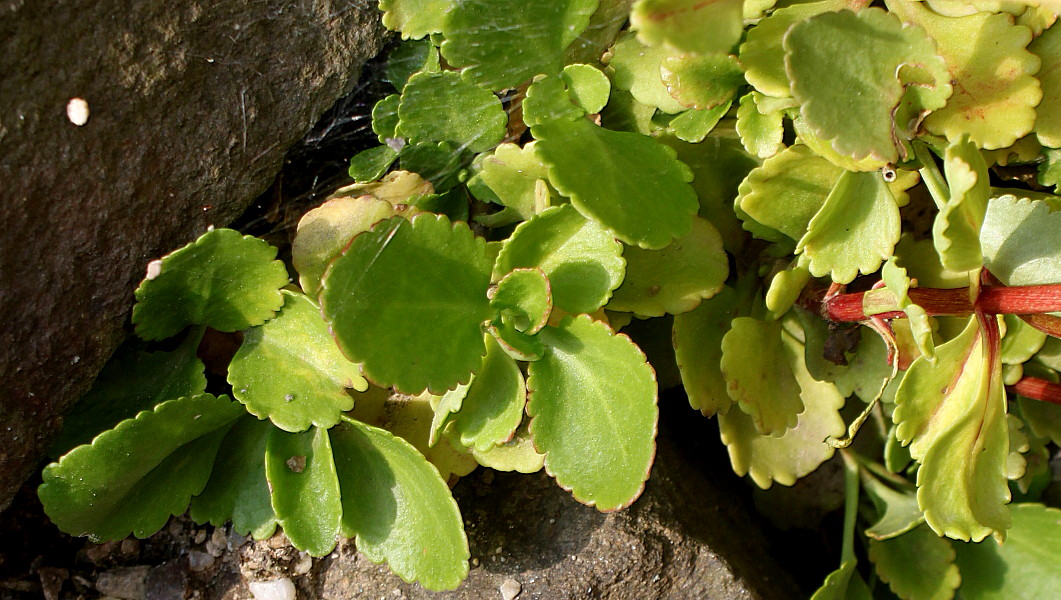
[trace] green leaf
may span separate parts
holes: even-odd
[[[859,273],[870,274],[878,270],[883,262],[891,256],[901,233],[899,210],[895,198],[879,173],[871,172],[858,173],[845,171],[840,176],[822,207],[808,225],[807,233],[800,239],[796,251],[805,255],[806,266],[814,277],[830,276],[837,283],[850,283]]]
[[[961,596],[966,600],[1028,600],[1052,597],[1061,585],[1061,576],[1056,564],[1056,557],[1061,555],[1061,510],[1036,504],[1019,504],[1012,507],[1013,526],[1009,529],[1005,544],[1001,545],[988,541],[975,544],[956,544],[957,562],[962,574]]]
[[[980,12],[960,17],[944,17],[922,7],[920,3],[899,0],[888,2],[889,8],[907,21],[920,26],[934,39],[949,71],[947,79],[955,81],[954,92],[943,108],[928,116],[924,123],[927,129],[955,141],[967,133],[975,146],[986,149],[1006,148],[1032,130],[1036,117],[1035,107],[1042,97],[1039,81],[1033,76],[1040,66],[1039,59],[1025,49],[1031,40],[1029,28],[1014,25],[1011,15]],[[970,43],[970,40],[990,40],[990,43]]]
[[[855,13],[846,10],[821,14],[793,25],[784,36],[786,70],[790,78],[792,95],[800,102],[800,113],[809,128],[841,154],[856,160],[871,158],[880,166],[899,161],[901,141],[913,137],[923,114],[942,107],[951,93],[950,76],[931,39],[919,28],[904,25],[897,17],[878,8],[868,8]],[[912,122],[900,120],[909,113],[913,114]],[[902,103],[906,110],[895,113]]]
[[[645,250],[635,247],[627,247],[623,254],[627,264],[626,275],[621,286],[616,289],[607,307],[612,310],[635,313],[644,316],[661,316],[665,314],[678,314],[692,310],[704,300],[713,296],[721,290],[729,272],[728,259],[723,249],[720,235],[708,221],[695,217],[692,232],[660,250]]]
[[[1061,183],[1061,149],[1044,149],[1043,154],[1043,160],[1038,169],[1038,180],[1041,186],[1056,186]]]
[[[845,431],[845,424],[839,413],[845,399],[831,383],[817,381],[808,373],[803,357],[803,347],[786,333],[781,337],[785,348],[783,365],[791,369],[800,389],[801,398],[805,408],[799,415],[795,427],[787,430],[780,437],[763,435],[758,432],[752,418],[740,410],[732,410],[718,416],[722,441],[726,444],[734,472],[741,476],[749,475],[759,487],[766,489],[775,481],[783,485],[793,485],[797,479],[808,474],[834,455],[835,449],[824,441],[828,438],[842,436]],[[756,363],[767,364],[761,353],[752,358]]]
[[[855,569],[857,564],[855,560],[845,561],[841,567],[829,574],[821,587],[814,594],[810,600],[871,600],[872,596],[865,583]]]
[[[1005,284],[1015,286],[1026,285],[1049,284],[1061,282],[1061,245],[1057,244],[1057,233],[1061,227],[1061,212],[1052,211],[1048,202],[1025,199],[1006,195],[992,199],[989,203],[980,235],[984,258],[984,266]]]
[[[554,307],[574,314],[594,312],[603,305],[622,281],[626,262],[621,258],[622,246],[599,224],[582,216],[570,204],[547,209],[517,227],[501,251],[494,266],[495,277],[499,278],[516,269],[540,268],[549,280]]]
[[[490,300],[491,306],[504,317],[513,317],[516,321],[516,329],[529,335],[536,333],[548,322],[552,307],[552,297],[549,280],[541,268],[522,268],[512,270],[499,281]]]
[[[750,416],[756,430],[762,435],[780,436],[796,426],[798,417],[804,410],[800,386],[787,359],[781,323],[774,321],[762,321],[748,317],[739,317],[733,320],[731,328],[722,339],[722,356],[720,365],[726,381],[729,395],[744,413]],[[762,369],[763,365],[774,365],[769,369]]]
[[[418,393],[428,388],[437,395],[465,381],[480,366],[485,349],[479,325],[492,317],[486,293],[490,279],[490,262],[483,239],[475,237],[465,223],[452,224],[446,217],[424,213],[408,221],[399,217],[380,222],[370,231],[357,236],[341,256],[334,261],[323,279],[322,310],[342,351],[351,360],[362,364],[365,377],[382,386],[394,386],[407,393]]]
[[[526,96],[522,105],[524,124],[533,127],[555,121],[575,121],[586,115],[586,111],[580,106],[562,78],[557,76],[538,77],[527,89]]]
[[[777,273],[770,279],[770,284],[765,296],[765,304],[775,318],[779,318],[789,310],[798,299],[804,288],[811,278],[809,271],[799,266],[795,266]]]
[[[921,356],[912,364],[897,392],[894,419],[899,440],[910,446],[912,456],[922,463],[917,475],[918,499],[928,523],[937,533],[956,539],[979,541],[989,534],[1004,536],[1009,524],[1009,512],[1005,505],[1011,499],[1005,475],[1005,466],[1009,443],[1005,396],[996,348],[991,348],[975,316],[971,318],[960,336],[936,348],[935,365]]]
[[[662,80],[661,67],[664,60],[676,54],[662,46],[650,46],[642,43],[637,36],[627,34],[618,40],[611,50],[612,55],[607,65],[611,68],[613,85],[618,89],[629,91],[639,103],[657,108],[666,113],[674,114],[687,109],[671,95]]]
[[[1004,365],[1018,365],[1027,361],[1041,349],[1046,342],[1047,334],[1032,327],[1015,315],[1008,314],[1004,316],[1005,328],[1005,334],[1002,340],[1000,357]]]
[[[570,64],[565,67],[560,76],[573,99],[580,108],[588,114],[599,113],[608,102],[611,88],[611,82],[603,72],[596,67],[586,64]]]
[[[202,394],[163,402],[150,411],[144,411],[96,437],[92,444],[78,447],[44,469],[38,494],[48,516],[60,529],[73,535],[88,535],[93,541],[119,540],[131,534],[143,539],[161,529],[172,515],[182,514],[187,508],[191,497],[204,489],[216,454],[227,427],[244,412],[241,406],[225,397]]]
[[[133,308],[132,318],[138,336],[146,340],[160,340],[176,334],[189,325],[205,325],[224,332],[238,331],[260,324],[273,317],[283,304],[280,288],[288,284],[288,275],[283,263],[275,259],[277,250],[264,241],[229,229],[213,229],[194,242],[150,264],[147,276],[135,292],[137,301]]]
[[[467,384],[459,385],[440,396],[431,396],[431,406],[433,413],[429,438],[428,442],[430,446],[435,446],[442,437],[443,432],[452,420],[453,414],[460,410],[471,384],[471,381]]]
[[[473,448],[472,451],[477,461],[483,466],[500,471],[528,473],[539,472],[544,466],[545,456],[536,451],[528,429],[528,420],[525,419],[513,436],[511,440],[503,444],[492,447],[485,451],[480,452]]]
[[[817,14],[841,8],[845,4],[838,0],[824,0],[817,2],[799,3],[779,9],[748,30],[745,40],[740,46],[739,59],[746,69],[745,76],[748,82],[760,93],[775,97],[788,97],[790,93],[789,79],[785,70],[783,40],[786,31],[794,24]]]
[[[897,491],[887,486],[878,479],[862,470],[863,488],[877,509],[878,519],[872,526],[865,530],[865,535],[873,540],[888,540],[904,534],[916,528],[924,522],[924,516],[918,505],[915,491],[911,485],[908,491]]]
[[[344,506],[341,501],[339,485],[328,430],[316,427],[296,434],[273,429],[267,443],[265,463],[273,510],[287,537],[295,547],[317,557],[328,555],[336,545]]]
[[[666,45],[680,52],[703,54],[718,52],[729,52],[740,39],[743,28],[743,0],[722,0],[714,2],[704,2],[700,0],[638,0],[633,6],[630,16],[631,26],[636,30],[641,41],[650,46]]]
[[[736,128],[742,143],[749,153],[764,158],[769,158],[776,155],[783,147],[782,141],[783,135],[783,113],[779,111],[763,113],[758,105],[758,99],[763,96],[757,92],[750,92],[741,98],[737,116]]]
[[[950,144],[947,148],[944,164],[946,177],[950,190],[949,197],[941,208],[933,223],[933,240],[944,267],[954,271],[966,271],[981,268],[983,260],[981,252],[979,236],[991,191],[986,163],[975,145],[963,136],[961,140]]]
[[[795,145],[766,160],[761,166],[752,170],[740,185],[737,202],[741,210],[757,222],[782,233],[797,242],[806,234],[808,225],[822,207],[843,171],[815,154],[804,145]]]
[[[693,173],[676,158],[673,150],[644,135],[603,129],[584,119],[569,123],[547,123],[531,129],[538,141],[538,154],[549,169],[549,180],[560,193],[568,197],[579,212],[610,229],[624,242],[650,249],[659,249],[688,233],[698,208],[695,192],[689,184]]]
[[[460,408],[453,420],[462,445],[484,453],[493,446],[506,443],[510,440],[522,420],[526,401],[526,390],[523,376],[518,364],[500,347],[493,337],[487,336],[487,352],[482,368],[473,380]]]
[[[536,155],[536,142],[530,142],[522,148],[514,144],[506,143],[499,145],[492,153],[478,156],[472,168],[478,168],[478,176],[495,196],[494,200],[506,208],[496,213],[475,217],[478,222],[488,227],[499,227],[528,220],[549,205],[551,196],[547,182],[548,175],[547,168]],[[469,181],[469,190],[472,185]]]
[[[372,128],[378,139],[382,144],[387,144],[389,140],[399,138],[397,127],[399,123],[398,110],[400,102],[400,95],[396,94],[390,94],[377,102],[372,109]]]
[[[402,91],[398,112],[400,121],[398,127],[399,132],[415,141],[438,142],[453,142],[473,152],[481,152],[496,146],[504,138],[507,116],[498,98],[489,91],[467,82],[456,72],[422,72],[412,76]]]
[[[404,147],[399,156],[399,165],[402,170],[414,172],[430,183],[437,194],[443,194],[456,186],[460,181],[462,168],[466,162],[467,155],[450,142],[417,142]],[[416,205],[430,199],[439,200],[439,195],[431,194],[411,199],[411,204]],[[430,207],[424,207],[425,212],[433,212]]]
[[[528,335],[517,330],[511,320],[502,320],[494,322],[487,326],[487,330],[495,339],[509,356],[518,361],[533,361],[540,360],[545,351],[545,347],[536,335]]]
[[[434,72],[440,70],[439,54],[438,49],[427,39],[416,41],[405,41],[393,49],[387,56],[386,78],[394,87],[400,91],[412,75],[421,71],[429,71]],[[444,0],[450,4],[453,0]]]
[[[342,491],[342,532],[344,536],[356,536],[357,549],[374,562],[387,562],[392,571],[407,582],[417,582],[428,590],[455,589],[468,573],[469,548],[458,508],[445,482],[434,467],[409,443],[384,430],[349,419],[330,432],[339,484]]]
[[[394,31],[400,31],[403,39],[419,39],[433,33],[442,32],[442,22],[446,14],[452,11],[456,0],[380,0],[379,7],[384,13],[382,20],[385,27]]]
[[[351,158],[348,173],[353,180],[360,183],[375,181],[384,175],[398,157],[398,152],[386,145],[381,145],[361,152]]]
[[[870,539],[868,550],[869,559],[875,564],[877,573],[897,596],[910,600],[950,600],[962,581],[962,575],[954,561],[956,554],[950,543],[946,540],[937,536],[929,527],[922,526],[900,536],[885,540]]]
[[[1028,45],[1028,50],[1043,62],[1037,74],[1041,86],[1043,100],[1039,101],[1035,128],[1036,135],[1041,145],[1053,148],[1061,148],[1061,111],[1056,107],[1061,106],[1061,27],[1050,27]]]
[[[528,384],[531,396],[526,410],[532,418],[530,429],[536,448],[545,455],[545,468],[560,486],[571,491],[576,499],[606,512],[628,506],[641,494],[653,460],[658,414],[655,375],[639,348],[625,336],[615,334],[605,324],[581,316],[565,318],[557,327],[546,327],[538,334],[548,349],[542,359],[530,364]]]
[[[721,370],[722,340],[735,316],[737,300],[736,294],[731,287],[723,287],[714,297],[701,303],[696,309],[675,316],[672,336],[677,364],[680,370],[682,382],[691,406],[706,416],[710,416],[728,411],[733,401],[728,393],[726,381]]]
[[[695,109],[708,109],[733,100],[739,88],[745,83],[743,71],[735,56],[722,54],[670,56],[663,60],[660,67],[661,79],[667,88],[669,94],[684,106]]]
[[[462,75],[466,80],[494,91],[516,86],[540,74],[554,75],[559,73],[563,65],[564,52],[586,28],[599,0],[524,0],[516,11],[507,3],[488,0],[459,0],[442,27],[445,39],[441,47],[442,55],[450,65],[463,70]]]
[[[284,290],[286,304],[275,319],[245,332],[243,343],[229,364],[228,381],[233,387],[233,395],[246,406],[248,411],[261,419],[270,419],[277,427],[290,432],[304,431],[312,425],[328,428],[339,422],[340,414],[353,408],[354,400],[346,390],[365,391],[368,386],[356,364],[349,362],[338,349],[316,305],[304,295]]]
[[[808,370],[816,380],[832,382],[844,397],[854,394],[866,402],[872,401],[880,391],[883,384],[892,377],[892,365],[888,365],[888,349],[883,339],[870,328],[859,328],[856,333],[831,330],[830,325],[817,315],[798,309],[795,314],[801,322],[805,341],[805,358]],[[857,349],[847,350],[843,345],[845,335],[857,335]],[[825,356],[836,354],[838,350],[846,361],[844,365],[835,364]]]
[[[63,430],[49,452],[54,459],[78,446],[89,443],[97,434],[114,427],[123,420],[135,417],[140,411],[151,410],[162,401],[205,393],[207,383],[203,365],[196,353],[204,332],[200,329],[190,331],[184,341],[174,351],[149,353],[145,352],[143,343],[133,339],[123,344],[98,375],[91,389],[77,403],[63,421]]]
[[[696,144],[704,140],[707,136],[727,113],[732,105],[732,101],[727,101],[711,109],[701,110],[688,110],[681,113],[671,120],[668,127],[678,139],[692,144]]]
[[[270,491],[265,469],[265,456],[267,443],[274,428],[269,421],[260,421],[252,415],[245,415],[236,421],[225,437],[218,451],[210,478],[202,492],[191,500],[190,515],[198,523],[209,522],[216,526],[222,526],[228,521],[232,522],[233,530],[242,535],[252,535],[255,540],[262,540],[272,536],[278,523],[271,504]]]

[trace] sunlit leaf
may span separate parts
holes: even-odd
[[[341,413],[352,409],[354,402],[347,389],[366,391],[367,385],[357,365],[348,361],[338,349],[316,305],[304,295],[285,291],[286,304],[275,319],[245,332],[243,342],[229,366],[228,381],[232,386],[234,396],[247,407],[249,412],[263,419],[268,418],[278,427],[286,431],[295,432],[307,429],[312,425],[327,428],[338,423]]]
[[[737,131],[745,148],[751,153],[762,158],[769,158],[777,154],[782,147],[783,129],[783,114],[779,111],[764,113],[758,108],[756,98],[761,95],[756,92],[750,92],[741,98],[739,108],[737,112]]]
[[[919,28],[904,25],[897,17],[878,8],[868,8],[855,13],[848,11],[824,13],[795,24],[784,37],[786,71],[791,81],[792,94],[800,103],[800,113],[809,128],[841,154],[854,159],[873,158],[881,166],[899,161],[900,141],[914,136],[921,114],[943,107],[951,91],[950,76],[931,39]],[[915,123],[897,122],[895,110],[902,103],[907,107],[903,112],[917,115]]]
[[[989,271],[1007,285],[1028,285],[1061,283],[1061,246],[1057,242],[1057,232],[1061,230],[1061,212],[1052,212],[1049,203],[1006,195],[994,198],[989,202],[980,236],[984,257],[984,265]]]
[[[487,353],[481,369],[473,380],[453,421],[462,444],[480,452],[487,451],[490,447],[508,442],[522,420],[526,398],[526,389],[523,376],[518,365],[498,344],[494,338],[487,336]]]
[[[895,420],[899,439],[910,446],[912,456],[922,463],[917,476],[919,502],[931,527],[938,533],[956,539],[980,541],[990,533],[1001,537],[1009,526],[1009,512],[1005,504],[1011,499],[1004,471],[1009,444],[1005,397],[996,347],[992,348],[975,317],[971,317],[965,330],[960,336],[936,348],[935,365],[922,356],[911,365],[896,395]]]
[[[963,579],[954,561],[956,553],[948,540],[938,537],[928,526],[922,526],[897,537],[885,540],[870,539],[868,555],[882,581],[886,582],[892,591],[901,598],[912,600],[950,600]]]
[[[453,9],[456,0],[380,0],[379,5],[380,10],[384,11],[383,18],[383,25],[394,31],[401,31],[403,39],[419,39],[431,33],[439,33],[442,29],[442,23],[446,14]]]
[[[723,0],[712,2],[704,2],[700,0],[637,0],[630,15],[631,25],[638,32],[638,36],[646,45],[655,46],[664,44],[680,52],[707,54],[717,52],[728,52],[740,39],[743,27],[743,0]]]
[[[442,55],[450,65],[463,70],[462,77],[492,91],[515,86],[539,74],[556,75],[562,69],[564,52],[586,27],[598,4],[598,0],[524,0],[516,11],[508,3],[489,0],[459,0],[443,25],[445,40],[441,47]]]
[[[679,314],[693,309],[704,299],[714,296],[722,287],[728,275],[728,259],[722,247],[722,239],[709,221],[696,217],[692,232],[660,250],[645,250],[635,247],[625,248],[623,255],[627,264],[625,278],[608,303],[608,309],[634,313],[645,316],[661,316],[665,314]]]
[[[682,382],[692,407],[707,416],[728,412],[733,401],[729,394],[721,368],[722,350],[722,340],[729,328],[736,312],[736,293],[730,287],[723,287],[714,297],[701,303],[695,310],[674,316],[673,341],[677,364],[680,370]]]
[[[516,329],[529,334],[533,334],[540,330],[548,321],[552,307],[552,296],[550,282],[541,268],[522,268],[512,270],[499,281],[490,300],[491,305],[501,316],[516,318]]]
[[[138,336],[146,340],[157,340],[170,337],[189,325],[206,325],[224,332],[238,331],[260,324],[273,317],[283,304],[280,288],[288,284],[288,273],[282,262],[275,260],[277,249],[264,241],[229,229],[213,229],[194,242],[148,265],[148,275],[135,292],[137,301],[133,308],[132,318]]]
[[[925,310],[911,301],[908,294],[911,284],[911,279],[908,275],[906,269],[898,266],[897,257],[893,256],[885,264],[881,270],[882,278],[888,290],[894,294],[898,301],[897,308],[904,311],[907,316],[907,322],[915,343],[920,354],[933,361],[935,350],[932,325]],[[979,255],[979,244],[977,240],[976,245],[976,254]],[[866,314],[877,314],[865,308]]]
[[[512,143],[501,144],[491,153],[478,156],[474,164],[478,171],[478,176],[494,195],[490,200],[500,203],[505,208],[497,213],[475,217],[478,222],[489,227],[498,227],[527,220],[546,207],[550,194],[547,183],[547,169],[538,158],[536,152],[536,143],[532,142],[522,148]],[[469,181],[469,189],[478,196],[477,192]]]
[[[641,494],[653,460],[658,416],[655,374],[639,348],[625,336],[613,333],[606,325],[587,316],[565,318],[557,327],[547,326],[539,334],[548,349],[542,359],[530,364],[528,383],[530,395],[527,411],[532,418],[530,429],[536,448],[545,455],[545,468],[563,488],[571,490],[576,499],[604,511],[615,510],[629,505]]]
[[[341,349],[352,361],[362,363],[364,375],[377,384],[417,393],[427,389],[439,394],[467,380],[478,367],[485,352],[480,324],[492,317],[487,294],[491,267],[483,239],[476,238],[464,223],[451,224],[447,218],[426,213],[414,217],[411,222],[399,217],[382,222],[356,238],[325,274],[321,296],[322,310]]]
[[[524,361],[535,361],[540,359],[544,353],[545,347],[536,335],[524,334],[516,328],[513,320],[498,319],[487,326],[487,330],[496,340],[507,354],[515,360]]]
[[[203,364],[196,355],[202,336],[202,329],[190,331],[187,338],[174,350],[147,353],[143,343],[133,339],[121,346],[97,377],[88,393],[83,396],[64,419],[62,432],[49,451],[52,458],[57,458],[77,446],[91,442],[93,437],[144,410],[153,410],[156,405],[164,401],[205,392],[207,383]]]
[[[790,85],[788,76],[785,70],[783,40],[785,33],[792,25],[809,17],[825,12],[839,9],[845,4],[839,0],[824,0],[816,2],[799,3],[779,9],[750,28],[739,50],[739,57],[746,70],[745,75],[748,82],[758,91],[763,94],[776,97],[786,97],[790,95]]]
[[[640,134],[613,131],[598,127],[587,119],[572,122],[543,124],[531,130],[538,141],[538,154],[549,167],[549,180],[560,193],[570,198],[573,206],[583,214],[610,229],[624,242],[651,249],[661,248],[689,232],[698,207],[695,193],[690,185],[692,174],[688,168],[676,159],[674,150]]]
[[[733,320],[731,328],[722,339],[722,356],[720,365],[726,381],[729,395],[744,413],[749,415],[758,434],[772,436],[780,436],[797,425],[798,415],[804,411],[804,403],[801,397],[801,389],[786,354],[781,322],[763,321],[748,317],[739,317]],[[763,364],[774,365],[769,369],[762,369]]]
[[[664,60],[677,54],[663,46],[650,46],[643,44],[635,35],[625,35],[615,44],[611,51],[612,56],[608,65],[612,72],[613,83],[616,88],[629,91],[640,104],[656,107],[666,113],[674,114],[687,109],[677,100],[671,96],[662,80],[661,67]]]
[[[780,152],[752,171],[740,186],[740,194],[737,199],[740,208],[757,222],[782,233],[797,242],[806,234],[808,225],[822,207],[843,171],[810,151],[806,146],[796,145]]]
[[[172,515],[182,514],[188,507],[190,499],[206,486],[218,448],[229,425],[244,413],[242,406],[224,397],[203,394],[163,402],[150,411],[144,411],[96,437],[91,444],[78,447],[44,469],[38,495],[50,520],[65,532],[97,541],[122,539],[131,534],[143,538],[153,534],[163,527]]]
[[[265,458],[266,446],[274,426],[268,421],[260,421],[252,415],[245,415],[237,421],[227,433],[218,451],[209,480],[202,492],[191,500],[190,515],[197,523],[209,522],[217,527],[231,520],[233,530],[242,535],[250,535],[259,540],[271,537],[278,523],[271,504],[270,491],[265,469]]]
[[[1061,182],[1061,149],[1045,149],[1043,153],[1043,160],[1039,167],[1038,174],[1038,179],[1040,184],[1046,186],[1058,186]]]
[[[743,71],[735,56],[722,54],[672,56],[663,60],[660,68],[661,78],[670,95],[687,107],[700,110],[708,109],[733,100],[738,90],[744,83]]]
[[[554,306],[570,313],[592,313],[602,306],[622,281],[626,263],[621,257],[622,247],[611,234],[594,221],[585,218],[569,205],[547,209],[530,220],[518,226],[504,246],[494,266],[494,272],[499,278],[517,268],[540,268],[548,278]]]
[[[483,466],[501,471],[512,471],[524,473],[533,473],[541,470],[544,466],[545,455],[538,453],[535,449],[527,427],[529,421],[525,419],[509,442],[489,448],[485,451],[476,451],[473,447],[472,451],[477,461]]]
[[[874,273],[891,254],[901,234],[899,210],[893,195],[880,174],[872,172],[855,173],[847,171],[841,174],[822,207],[808,225],[807,232],[800,240],[796,251],[803,254],[807,261],[806,266],[815,277],[830,276],[836,283],[850,283],[859,273],[866,274]]]
[[[474,152],[480,152],[496,146],[504,137],[507,117],[499,99],[489,91],[467,82],[459,74],[452,72],[422,72],[412,76],[403,89],[398,109],[399,119],[399,132],[415,141],[438,142],[453,142]]]
[[[703,141],[730,109],[732,102],[727,101],[711,109],[701,110],[688,110],[681,113],[671,120],[668,127],[678,139],[693,144]]]
[[[342,492],[342,535],[355,538],[357,549],[373,562],[386,562],[394,573],[409,582],[416,581],[429,590],[455,589],[468,573],[469,549],[458,507],[438,471],[409,443],[384,430],[349,419],[330,431],[338,482]]]
[[[383,176],[398,157],[398,152],[386,145],[381,145],[361,152],[351,158],[348,174],[357,182],[368,182],[376,180]]]
[[[990,193],[990,187],[987,166],[977,147],[964,137],[948,146],[944,162],[945,174],[950,189],[949,196],[937,215],[933,224],[933,240],[944,267],[956,271],[965,271],[981,268],[982,258],[979,238]]]
[[[586,64],[568,64],[560,75],[571,96],[579,107],[588,114],[599,113],[607,103],[610,95],[611,85],[610,81],[604,73],[596,67]]]
[[[961,595],[964,600],[1034,600],[1054,596],[1061,585],[1061,573],[1057,568],[1056,557],[1061,555],[1061,510],[1036,504],[1017,504],[1012,509],[1013,526],[1008,531],[1005,544],[1000,545],[991,540],[975,544],[956,544],[957,562],[962,575]]]

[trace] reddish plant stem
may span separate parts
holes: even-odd
[[[935,288],[912,288],[908,293],[910,300],[924,309],[929,316],[967,316],[976,312],[995,314],[1037,315],[1049,312],[1061,311],[1061,284],[1029,286],[983,286],[975,303],[970,301],[968,288],[939,289]],[[864,321],[868,318],[863,309],[864,292],[833,295],[823,301],[824,317],[836,322]],[[892,311],[874,315],[885,319],[905,317],[902,311]]]
[[[1051,403],[1061,405],[1061,384],[1055,383],[1044,379],[1033,377],[1024,377],[1015,384],[1009,387],[1010,391],[1022,396],[1037,400]]]

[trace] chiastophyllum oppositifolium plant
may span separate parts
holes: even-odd
[[[763,488],[794,483],[840,453],[846,490],[840,564],[814,596],[819,599],[901,598],[912,600],[1046,598],[1061,586],[1061,511],[1049,506],[1050,459],[1061,441],[1061,200],[1053,193],[1061,177],[1061,34],[1055,2],[676,0],[380,0],[383,23],[402,36],[385,71],[395,90],[371,111],[380,144],[351,158],[351,184],[301,218],[291,246],[297,286],[268,243],[221,228],[149,265],[132,317],[139,340],[121,349],[70,418],[39,492],[49,515],[63,530],[101,540],[150,535],[186,509],[197,522],[223,523],[261,540],[281,526],[293,545],[319,557],[349,536],[365,555],[429,589],[453,589],[468,572],[468,543],[448,483],[479,465],[510,471],[545,471],[578,500],[604,511],[623,509],[640,495],[652,465],[658,416],[656,372],[622,329],[634,319],[666,318],[675,362],[691,406],[716,420],[734,470]],[[199,354],[210,354],[226,381],[208,384]],[[216,359],[220,339],[239,345],[232,358]]]

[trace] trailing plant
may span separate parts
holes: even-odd
[[[430,589],[455,588],[467,573],[468,545],[447,482],[477,466],[548,474],[580,501],[608,512],[635,502],[650,474],[657,427],[657,381],[644,353],[620,330],[632,320],[673,315],[672,341],[675,361],[691,406],[716,420],[735,472],[762,487],[792,485],[840,452],[845,466],[846,502],[841,562],[814,598],[966,599],[1044,597],[1059,584],[1051,559],[1061,539],[1060,512],[1041,503],[1061,433],[1061,201],[1051,192],[1061,179],[1061,33],[1055,4],[889,0],[877,7],[864,0],[779,1],[595,0],[380,0],[384,23],[406,40],[391,52],[387,76],[396,89],[371,111],[380,144],[351,158],[351,184],[301,219],[291,245],[297,287],[267,243],[220,228],[149,266],[131,318],[142,341],[120,351],[70,419],[39,492],[50,517],[64,530],[101,539],[151,535],[174,513],[266,538],[279,524],[294,545],[318,556],[332,551],[338,536],[353,537],[362,553]],[[198,355],[228,340],[236,353],[211,361],[226,382],[209,386]]]

